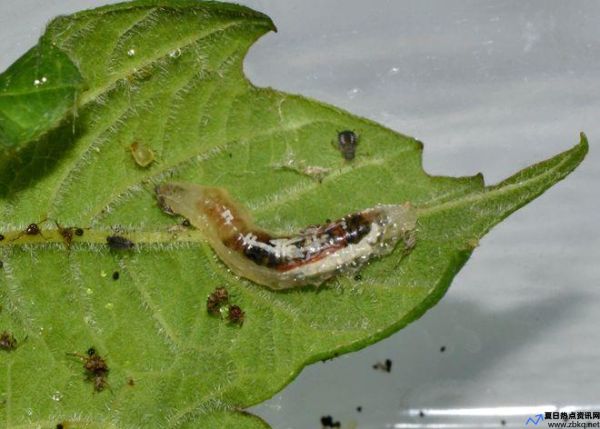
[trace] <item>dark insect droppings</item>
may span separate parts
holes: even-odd
[[[425,413],[421,410],[419,412],[419,417],[423,418],[424,416],[425,418]]]
[[[99,392],[103,390],[108,384],[106,379],[109,372],[108,366],[104,358],[99,355],[94,347],[90,347],[86,352],[87,356],[76,353],[72,353],[70,354],[80,359],[83,363],[87,381],[93,383],[95,391]]]
[[[76,228],[75,233],[75,235],[79,236],[83,236],[84,232],[85,231],[81,228]]]
[[[390,359],[386,359],[385,362],[385,368],[387,372],[391,372],[392,362]]]
[[[243,324],[245,316],[245,312],[238,306],[236,305],[232,305],[229,307],[228,318],[229,322],[236,324],[241,326]]]
[[[391,372],[392,362],[390,359],[386,359],[384,362],[379,362],[373,365],[373,369],[380,370],[386,372]]]
[[[18,343],[16,339],[13,334],[6,331],[5,331],[0,334],[0,349],[6,351],[11,351],[17,348]]]
[[[191,226],[191,222],[187,219],[185,219],[182,223],[183,226],[185,227],[189,227]]]
[[[64,425],[62,423],[58,423],[56,426],[56,429],[64,429]]]
[[[362,413],[362,406],[358,406],[356,409],[356,411],[360,413],[361,411]]]
[[[113,280],[115,280],[115,281],[119,279],[120,275],[118,271],[115,271],[112,275]]]
[[[106,238],[108,246],[113,250],[129,250],[134,247],[134,243],[128,239],[121,236],[110,236]]]
[[[338,421],[334,421],[332,417],[330,416],[324,416],[322,417],[321,418],[321,425],[325,428],[340,428],[342,424]]]
[[[3,241],[5,238],[5,236],[1,234],[0,235],[0,241]]]
[[[218,287],[208,296],[207,301],[207,309],[208,313],[214,315],[218,315],[222,306],[228,302],[229,297],[227,289],[223,287]]]
[[[445,352],[446,348],[446,346],[442,346],[441,348],[440,346],[440,351],[441,353]]]

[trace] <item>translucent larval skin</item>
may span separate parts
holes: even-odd
[[[226,190],[189,183],[167,183],[156,188],[157,197],[164,212],[185,216],[192,225],[201,231],[217,254],[235,274],[276,290],[308,285],[319,285],[339,273],[356,271],[372,258],[390,254],[401,240],[408,249],[411,245],[416,224],[415,210],[410,204],[396,205],[381,205],[348,215],[338,220],[319,226],[313,226],[291,235],[277,236],[255,226],[242,208],[232,200]]]

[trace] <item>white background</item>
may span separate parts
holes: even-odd
[[[600,411],[600,154],[600,1],[516,1],[268,0],[249,0],[240,2],[271,15],[280,32],[267,35],[253,47],[244,66],[253,83],[313,97],[374,120],[425,142],[424,165],[429,174],[461,176],[483,172],[490,185],[526,166],[567,149],[578,141],[578,131],[586,131],[591,143],[590,154],[575,173],[495,228],[481,243],[440,304],[404,330],[368,349],[309,367],[294,382],[268,402],[252,409],[278,429],[320,429],[320,416],[331,415],[346,428],[493,427],[524,427],[526,416],[563,407]],[[0,0],[0,71],[7,67],[37,41],[45,23],[53,16],[107,3],[95,0]],[[388,358],[394,360],[390,375],[370,368],[374,363]]]

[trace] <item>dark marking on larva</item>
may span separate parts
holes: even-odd
[[[274,248],[271,243],[272,237],[267,234],[256,234],[256,243],[264,244],[267,248],[255,245],[251,243],[247,243],[244,235],[238,234],[233,240],[229,240],[224,243],[225,245],[233,250],[237,251],[241,250],[246,257],[257,265],[264,266],[271,268],[276,268],[284,263],[285,259],[277,256],[270,248]]]
[[[229,308],[228,314],[227,318],[230,323],[239,325],[239,326],[243,325],[245,317],[245,313],[239,306],[235,305],[230,305]]]
[[[317,225],[307,228],[306,233],[295,242],[294,246],[302,252],[302,256],[291,257],[278,255],[274,242],[276,238],[264,232],[255,232],[252,240],[248,240],[246,235],[239,234],[232,239],[223,242],[226,246],[235,251],[240,251],[250,260],[256,264],[284,272],[319,259],[335,250],[357,243],[365,237],[371,230],[371,220],[360,213],[354,213],[336,221],[325,225],[321,227]],[[311,243],[316,241],[323,243],[317,252]]]
[[[208,296],[206,305],[208,313],[214,315],[218,315],[222,306],[228,302],[229,296],[227,289],[223,287],[218,287]]]
[[[114,235],[116,236],[108,236],[106,239],[108,245],[110,249],[115,250],[128,250],[132,249],[136,245],[132,241],[124,237]]]
[[[345,160],[350,161],[355,158],[356,149],[358,144],[358,136],[354,132],[349,130],[345,130],[338,133],[338,147],[343,156]]]
[[[116,272],[113,272],[112,276],[113,280],[117,281],[120,277],[120,273],[118,271],[114,271]]]
[[[0,335],[0,350],[8,351],[12,351],[16,349],[18,345],[17,339],[15,338],[13,334],[7,331],[3,331]]]
[[[103,390],[108,386],[107,377],[109,372],[109,368],[104,358],[98,354],[94,347],[90,347],[87,351],[85,356],[79,353],[70,353],[71,356],[75,356],[82,361],[87,381],[93,383],[95,392],[99,392]]]

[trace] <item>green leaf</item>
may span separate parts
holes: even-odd
[[[0,188],[0,195],[4,196],[30,184],[38,177],[51,169],[58,156],[68,149],[76,138],[73,120],[76,110],[77,97],[84,86],[79,70],[66,54],[49,40],[43,37],[37,46],[31,49],[4,72],[0,76],[0,183],[7,185]]]
[[[50,121],[26,122],[8,132],[13,142],[25,141],[62,118],[65,125],[49,133],[43,146],[51,168],[35,168],[38,151],[21,151],[11,165],[0,166],[0,261],[1,330],[16,337],[19,346],[12,350],[0,350],[0,417],[7,427],[53,427],[60,422],[87,428],[171,427],[175,428],[266,427],[264,423],[238,411],[271,397],[309,363],[366,346],[394,332],[420,316],[439,300],[486,231],[570,173],[583,160],[588,148],[585,136],[571,149],[489,188],[481,177],[453,178],[428,176],[421,167],[422,143],[319,102],[251,85],[242,74],[242,61],[251,43],[275,27],[266,16],[240,6],[208,2],[164,0],[124,3],[59,18],[50,23],[37,54],[52,56],[46,48],[66,54],[87,85],[78,95],[76,121],[70,121],[62,93],[47,96]],[[379,204],[412,203],[419,210],[415,249],[403,257],[401,249],[364,267],[357,278],[340,275],[322,287],[274,292],[232,275],[195,229],[176,225],[181,221],[166,215],[157,206],[153,186],[173,180],[225,187],[265,229],[289,232]],[[217,286],[226,286],[233,302],[246,311],[246,321],[240,328],[206,313],[206,298]],[[107,389],[95,393],[93,377],[86,376],[83,360],[92,345],[108,364]],[[347,162],[331,143],[342,129],[353,129],[361,136],[355,160]],[[136,243],[132,250],[109,250],[105,238],[116,233]],[[138,165],[131,152],[131,144],[139,143],[155,157],[151,164]],[[29,105],[27,94],[15,103],[13,117],[22,117]],[[39,224],[42,235],[24,234],[28,223]]]
[[[39,44],[30,50],[0,76],[0,149],[12,148],[17,147],[38,138],[50,129],[56,127],[74,107],[77,95],[82,86],[81,76],[76,66],[71,61],[67,55],[51,43],[42,39]]]

